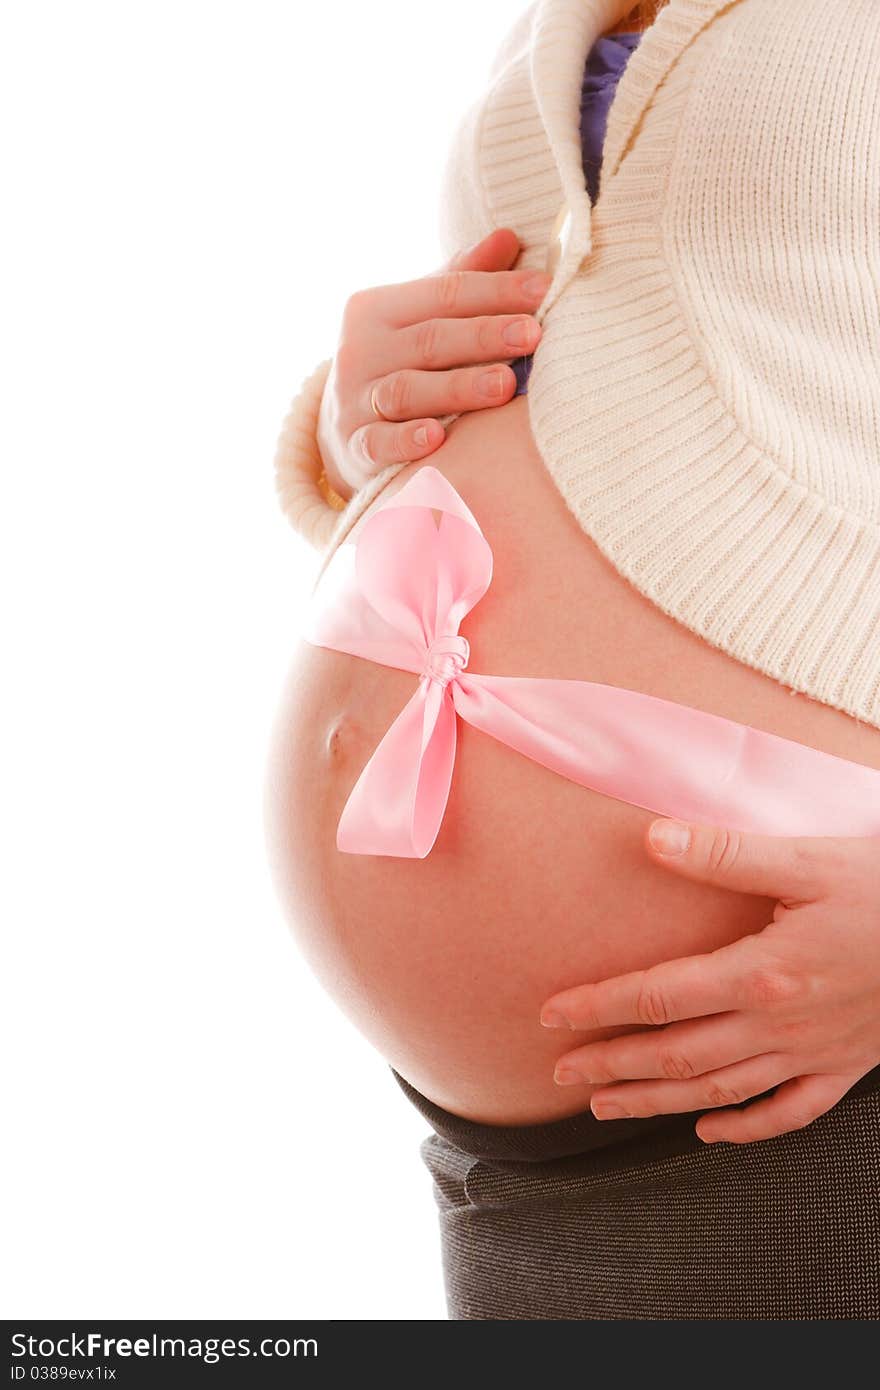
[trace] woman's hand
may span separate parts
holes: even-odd
[[[689,878],[779,900],[771,922],[763,930],[717,950],[559,993],[546,1002],[540,1019],[545,1026],[596,1029],[625,1025],[653,1026],[647,1031],[631,1032],[574,1049],[557,1061],[556,1081],[600,1083],[590,1102],[596,1118],[640,1117],[721,1107],[698,1121],[697,1134],[704,1141],[748,1142],[770,1138],[809,1124],[830,1109],[867,1072],[880,1062],[880,840],[873,838],[781,838],[750,835],[664,820],[649,826],[647,846],[656,862]],[[743,1109],[724,1109],[775,1088],[775,1094]],[[671,847],[664,852],[661,839],[672,829]],[[674,831],[685,844],[674,846]]]
[[[318,442],[330,486],[346,498],[387,465],[421,460],[436,451],[445,439],[445,430],[436,417],[505,404],[515,393],[516,377],[504,360],[532,353],[542,332],[532,314],[544,299],[551,277],[535,270],[510,270],[521,250],[515,232],[502,227],[453,260],[439,272],[414,281],[371,288],[355,293],[346,304],[339,345],[324,389],[318,425]],[[382,414],[391,424],[374,414],[371,395]]]

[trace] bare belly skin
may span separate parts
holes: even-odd
[[[416,676],[303,643],[296,649],[276,720],[267,785],[267,822],[274,875],[298,943],[323,984],[367,1039],[421,1092],[453,1113],[490,1124],[540,1123],[588,1108],[590,1089],[556,1087],[552,1067],[562,1052],[596,1034],[560,1035],[539,1025],[540,1004],[557,990],[724,944],[771,921],[773,902],[684,881],[652,865],[642,845],[652,814],[570,783],[461,722],[451,797],[436,845],[425,860],[345,855],[334,848],[341,810],[367,759],[415,688]],[[445,445],[430,460],[464,497],[493,548],[493,585],[461,626],[471,645],[469,670],[494,674],[582,679],[618,685],[700,708],[880,769],[880,730],[788,689],[717,650],[657,609],[617,573],[567,511],[534,446],[524,396],[498,409],[462,416],[451,424]],[[419,465],[411,465],[389,484],[373,509],[405,483]]]

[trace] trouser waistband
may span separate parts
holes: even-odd
[[[426,1098],[392,1068],[392,1074],[409,1100],[427,1120],[438,1135],[475,1158],[502,1165],[526,1165],[563,1159],[604,1151],[625,1162],[648,1160],[699,1150],[704,1146],[695,1133],[696,1121],[706,1108],[685,1114],[645,1118],[598,1121],[590,1111],[544,1124],[516,1126],[486,1125],[457,1116]],[[868,1073],[846,1094],[850,1097],[880,1090],[880,1069],[879,1065]]]

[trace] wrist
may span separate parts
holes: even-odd
[[[328,474],[327,466],[323,463],[316,483],[327,505],[337,511],[343,510],[351,496],[351,491],[346,495],[337,490]]]
[[[322,462],[319,482],[322,492],[328,504],[340,509],[346,505],[357,489],[350,484],[336,465],[333,449],[324,424],[323,415],[327,397],[326,388],[322,396],[316,431],[317,446]]]
[[[295,529],[311,544],[320,550],[327,546],[341,512],[347,504],[346,499],[336,492],[326,474],[324,462],[318,442],[318,422],[322,397],[333,359],[325,359],[304,381],[288,412],[278,442],[274,464],[276,491],[282,510]]]

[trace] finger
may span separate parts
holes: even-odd
[[[767,955],[758,936],[748,936],[709,953],[662,963],[650,968],[560,992],[545,1003],[540,1016],[543,1026],[590,1030],[628,1024],[655,1026],[737,1009],[753,1010],[793,1001],[803,989],[803,982],[777,965]]]
[[[358,460],[359,467],[366,463],[370,472],[374,473],[389,465],[417,461],[436,451],[445,440],[445,429],[436,419],[416,419],[402,423],[390,423],[378,422],[363,426],[354,432],[349,441],[349,448]]]
[[[820,896],[828,877],[830,860],[837,862],[839,840],[829,837],[779,837],[749,834],[730,829],[662,819],[651,823],[647,829],[646,845],[655,862],[689,878],[752,894],[785,900],[813,901]]]
[[[773,1096],[740,1110],[727,1111],[702,1117],[695,1126],[698,1137],[708,1143],[718,1142],[747,1143],[769,1139],[805,1127],[824,1114],[844,1096],[856,1079],[837,1076],[812,1075],[797,1077],[780,1086]]]
[[[352,316],[362,315],[364,322],[375,323],[378,318],[388,326],[400,328],[434,318],[469,318],[479,315],[513,314],[533,311],[541,304],[552,279],[544,272],[520,269],[515,271],[453,271],[412,281],[376,287],[359,292],[349,300],[346,312],[349,327],[355,327]]]
[[[438,273],[445,273],[451,270],[471,270],[492,271],[511,269],[520,253],[520,242],[515,232],[509,228],[496,228],[479,242],[454,254]]]
[[[541,327],[534,317],[526,315],[481,315],[468,319],[450,318],[425,320],[392,333],[383,343],[383,350],[389,359],[388,371],[393,367],[435,370],[451,368],[470,363],[493,362],[533,352],[541,336]]]
[[[702,1021],[677,1023],[665,1028],[625,1034],[591,1043],[566,1053],[556,1061],[556,1076],[559,1084],[572,1084],[576,1081],[603,1085],[618,1080],[645,1080],[655,1078],[682,1081],[760,1054],[768,1044],[767,1030],[762,1019],[739,1012],[730,1012]]]
[[[595,1118],[608,1119],[686,1113],[710,1107],[735,1106],[787,1081],[795,1074],[793,1061],[780,1054],[764,1054],[686,1081],[631,1082],[624,1086],[604,1087],[594,1093],[589,1100]]]
[[[507,402],[515,394],[517,382],[512,368],[505,363],[493,362],[490,366],[462,367],[447,371],[424,371],[405,369],[393,373],[365,386],[366,400],[361,408],[366,416],[371,412],[370,394],[386,420],[403,421],[482,409]]]

